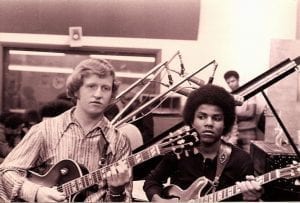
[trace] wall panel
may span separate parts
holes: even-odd
[[[200,8],[200,0],[103,0],[86,0],[82,1],[60,0],[51,0],[47,1],[39,0],[2,0],[0,3],[0,32],[23,33],[48,34],[58,34],[66,35],[70,26],[81,26],[83,29],[83,35],[90,36],[130,37],[136,38],[178,39],[191,40],[197,40]]]

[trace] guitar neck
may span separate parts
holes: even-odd
[[[235,185],[228,187],[215,192],[204,196],[202,197],[200,197],[199,202],[216,202],[224,200],[239,194],[241,193],[241,190],[236,186],[238,185]],[[273,170],[275,171],[272,171],[257,177],[255,179],[262,185],[275,180],[281,178],[280,174],[276,171],[278,170]]]
[[[65,193],[67,195],[65,196],[70,196],[83,190],[107,178],[109,173],[107,172],[111,171],[111,167],[116,167],[120,165],[124,165],[124,162],[130,168],[159,155],[162,154],[158,145],[154,145],[138,153],[133,154],[128,157],[125,159],[121,160],[109,165],[82,176],[79,177],[73,180],[67,182],[59,186],[59,190]]]

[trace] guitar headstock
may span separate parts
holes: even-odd
[[[184,126],[179,129],[173,132],[169,133],[169,135],[161,141],[160,140],[159,146],[161,153],[164,154],[171,152],[175,153],[178,159],[184,153],[187,157],[188,155],[188,150],[192,149],[198,142],[199,140],[197,132],[192,128],[188,126]]]
[[[293,162],[293,163],[286,167],[285,168],[277,169],[280,174],[281,179],[282,178],[289,179],[300,177],[300,163],[296,162]]]

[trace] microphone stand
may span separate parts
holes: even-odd
[[[300,160],[300,153],[292,138],[287,129],[283,123],[281,119],[277,113],[275,109],[270,101],[264,91],[261,91],[262,94],[268,105],[270,109],[274,115],[280,126],[284,132],[289,141],[289,142],[291,145],[293,149],[297,155]]]
[[[214,65],[214,69],[212,75],[209,79],[208,84],[212,84],[213,82],[215,73],[218,66],[218,65],[216,62]]]
[[[267,96],[264,92],[263,90],[268,87],[292,73],[299,69],[298,66],[300,63],[300,56],[291,61],[289,58],[275,66],[259,76],[248,82],[236,90],[231,93],[236,94],[238,94],[244,97],[245,99],[246,100],[253,96],[259,92],[261,92],[275,117],[283,130],[297,156],[300,160],[300,154],[294,142],[276,111]]]
[[[139,113],[144,109],[148,107],[154,103],[154,102],[163,97],[176,88],[187,80],[191,77],[195,75],[199,72],[201,71],[212,64],[216,62],[215,61],[214,59],[213,61],[209,63],[203,67],[192,73],[186,76],[187,77],[181,80],[177,83],[173,85],[166,91],[155,97],[150,100],[134,111],[129,114],[125,117],[119,121],[115,123],[116,128],[117,127],[121,125],[123,123],[128,121],[134,116]]]

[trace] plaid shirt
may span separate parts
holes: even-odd
[[[99,168],[99,163],[102,157],[101,149],[103,151],[103,140],[108,143],[105,160],[106,164],[110,164],[127,157],[131,154],[130,144],[126,137],[112,126],[110,122],[104,117],[93,129],[86,134],[79,124],[72,115],[75,107],[58,116],[45,120],[31,128],[30,130],[22,140],[6,158],[0,166],[0,199],[6,202],[14,201],[16,197],[32,202],[35,200],[36,195],[39,185],[33,183],[26,178],[26,173],[28,169],[40,166],[45,163],[51,165],[55,164],[62,160],[69,159],[73,160],[79,164],[84,165],[89,171],[93,171]],[[85,200],[87,202],[111,201],[108,192],[107,182],[104,180],[99,183],[99,190],[89,195]],[[126,198],[125,201],[131,201],[132,181],[125,187]]]

